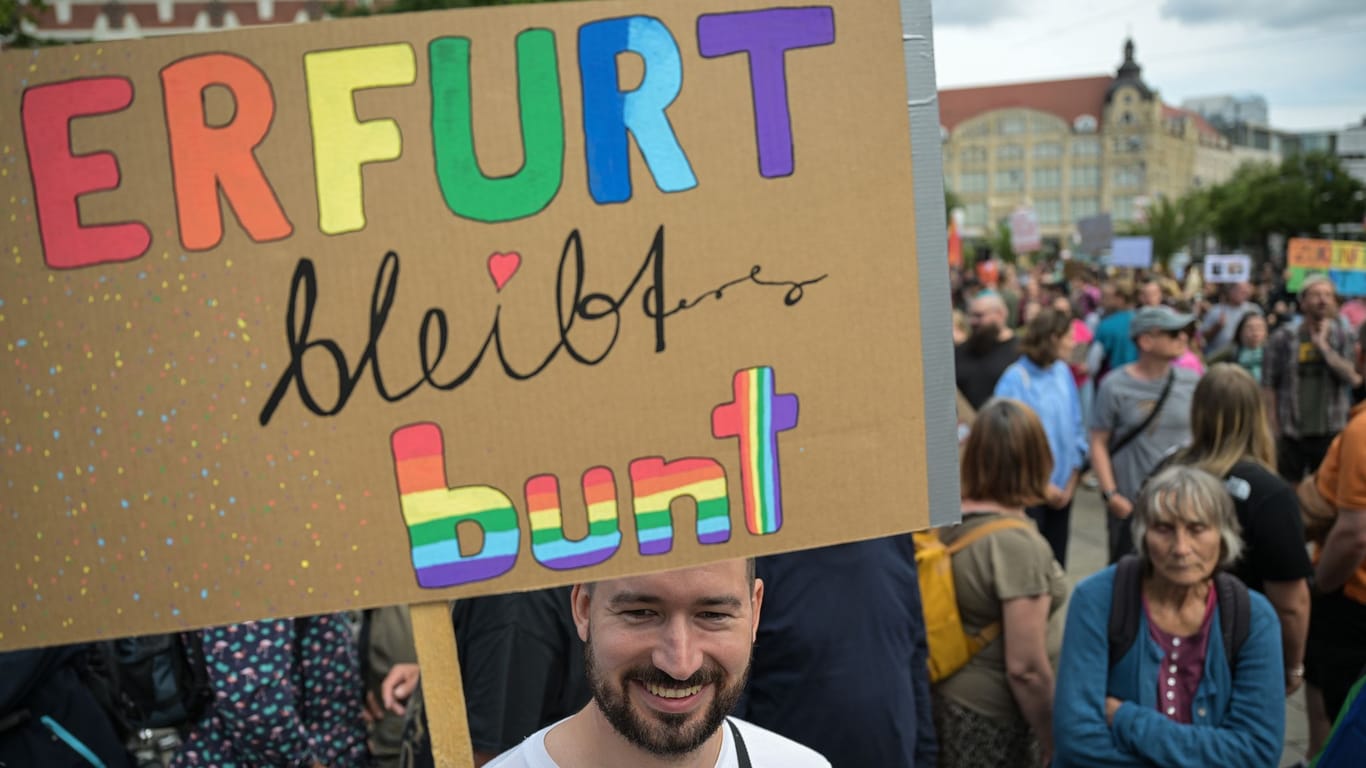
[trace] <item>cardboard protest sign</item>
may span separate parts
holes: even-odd
[[[1339,297],[1359,297],[1366,296],[1366,271],[1358,270],[1346,271],[1334,270],[1329,273]]]
[[[1309,269],[1331,269],[1333,262],[1332,241],[1306,238],[1292,238],[1287,241],[1286,262],[1288,267],[1299,267]]]
[[[1222,255],[1211,254],[1204,257],[1204,278],[1207,283],[1238,283],[1250,280],[1252,273],[1252,262],[1249,256],[1240,254]]]
[[[1329,273],[1340,296],[1366,296],[1366,243],[1350,241],[1332,241],[1332,256],[1333,266]]]
[[[1037,216],[1032,208],[1022,207],[1015,210],[1010,217],[1011,244],[1012,250],[1018,253],[1029,253],[1039,251],[1042,247],[1042,239]]]
[[[1140,237],[1117,237],[1113,239],[1110,262],[1113,266],[1140,269],[1150,268],[1152,264],[1152,237],[1142,236]]]
[[[1288,282],[1288,288],[1293,291],[1297,289],[1309,272],[1321,272],[1329,275],[1339,295],[1344,296],[1366,296],[1366,244],[1362,242],[1293,238],[1287,242],[1287,264],[1290,268],[1291,278]]]
[[[1109,213],[1104,213],[1082,219],[1077,222],[1077,228],[1080,238],[1079,249],[1085,253],[1098,254],[1111,247],[1114,238],[1112,220]]]
[[[927,525],[926,408],[950,406],[950,391],[924,393],[912,199],[912,165],[897,3],[842,0],[806,7],[659,0],[648,3],[569,3],[411,15],[176,38],[9,52],[0,57],[0,197],[8,207],[0,260],[0,338],[7,354],[0,408],[0,560],[8,609],[0,612],[0,650],[276,616],[502,592],[886,535]]]
[[[1366,243],[1349,241],[1332,241],[1332,269],[1343,271],[1366,271]]]
[[[1292,293],[1296,293],[1300,290],[1305,279],[1314,274],[1327,274],[1326,270],[1313,270],[1302,267],[1289,267],[1287,271],[1286,289]]]

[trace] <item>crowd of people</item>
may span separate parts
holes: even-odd
[[[1013,719],[966,695],[950,703],[986,717],[959,746],[943,727],[940,765],[1027,764],[1038,754],[1058,765],[1277,765],[1284,745],[1284,698],[1305,685],[1309,739],[1307,761],[1319,753],[1366,665],[1366,439],[1361,345],[1366,308],[1358,299],[1342,303],[1328,275],[1310,274],[1293,287],[1268,268],[1257,281],[1204,286],[1194,270],[1183,285],[1161,274],[1057,264],[1022,272],[992,262],[972,273],[955,274],[955,328],[960,420],[972,423],[963,456],[965,496],[971,471],[1024,467],[1038,449],[1019,442],[1013,462],[982,452],[977,440],[988,429],[1005,445],[1013,439],[995,426],[1008,411],[1032,413],[1053,464],[1032,505],[1017,494],[964,500],[964,529],[984,513],[1022,515],[1037,522],[1035,549],[1046,543],[1058,563],[1065,565],[1071,501],[1079,486],[1097,490],[1106,512],[1109,567],[1082,580],[1066,600],[1066,627],[1048,673],[1057,672],[1051,730],[1031,722],[1040,705],[1016,694]],[[990,577],[1000,608],[978,620],[962,593],[964,631],[977,631],[984,621],[1004,621],[1005,665],[983,652],[972,663],[1010,670],[1011,620],[1033,629],[1033,644],[1053,650],[1052,627],[1038,618],[1018,617],[1020,597],[1048,595],[1050,588],[1037,579],[1032,592],[1018,592],[1014,579],[1036,570],[1038,555],[1021,542],[1032,530],[996,534],[980,558],[1002,558],[986,567],[968,550],[953,562],[959,585]],[[1002,750],[981,758],[981,733],[994,733]],[[1121,597],[1136,589],[1141,610],[1119,609]],[[1120,615],[1136,615],[1126,634],[1116,630]],[[936,691],[953,692],[953,677]]]
[[[475,763],[504,767],[673,766],[1277,766],[1285,749],[1285,697],[1305,687],[1311,759],[1347,729],[1329,734],[1335,718],[1349,716],[1366,664],[1366,421],[1359,333],[1366,307],[1341,304],[1328,277],[1310,276],[1292,290],[1268,271],[1256,282],[1210,286],[1127,272],[994,265],[954,278],[956,361],[960,408],[961,522],[921,540],[908,535],[562,588],[459,600],[451,610]],[[426,708],[408,615],[399,607],[217,627],[178,636],[185,657],[203,667],[204,701],[180,721],[158,729],[120,729],[100,686],[91,684],[89,649],[55,648],[0,654],[0,766],[127,765],[141,747],[145,763],[184,766],[432,766],[430,724],[452,715]],[[952,609],[971,648],[955,669],[931,675],[938,647],[927,632],[928,606],[944,598],[922,578],[917,556],[931,538],[949,554]],[[1097,493],[1106,511],[1109,566],[1072,584],[1065,572],[1073,503],[1080,493]]]

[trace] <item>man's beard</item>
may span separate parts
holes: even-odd
[[[733,686],[723,687],[726,675],[719,665],[709,661],[686,681],[679,681],[651,665],[642,665],[625,671],[615,686],[605,678],[595,663],[591,633],[584,647],[585,671],[595,702],[614,729],[633,745],[660,757],[677,757],[693,752],[714,735],[740,698],[749,673],[749,665]],[[687,687],[712,684],[714,690],[711,703],[704,712],[672,713],[649,711],[644,717],[632,706],[627,688],[635,681],[673,687]]]
[[[980,357],[985,355],[993,349],[999,342],[1001,328],[993,323],[985,323],[972,330],[969,336],[964,342],[965,349],[972,357]]]

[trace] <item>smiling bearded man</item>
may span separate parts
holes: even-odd
[[[684,681],[679,681],[651,665],[642,665],[626,671],[617,682],[610,680],[596,667],[591,628],[585,646],[585,667],[595,702],[607,720],[626,740],[651,753],[663,757],[676,757],[697,749],[714,733],[738,702],[748,676],[748,664],[742,677],[725,686],[725,671],[715,664],[708,664]],[[715,693],[706,709],[700,712],[657,710],[642,715],[631,706],[627,689],[633,683],[642,685],[648,693],[663,700],[659,706],[666,707],[687,704],[709,686],[715,687]]]
[[[571,596],[575,624],[585,644],[585,665],[594,700],[578,713],[529,737],[521,746],[490,764],[502,768],[751,768],[829,768],[829,762],[810,749],[764,729],[728,716],[745,686],[765,585],[754,578],[753,561],[733,560],[679,570],[574,586]]]

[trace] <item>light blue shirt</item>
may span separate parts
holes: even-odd
[[[1079,397],[1074,378],[1068,365],[1059,359],[1046,368],[1041,368],[1023,356],[1003,372],[994,390],[994,396],[1022,401],[1035,411],[1042,423],[1054,461],[1050,482],[1059,488],[1065,488],[1075,470],[1080,468],[1088,450]]]

